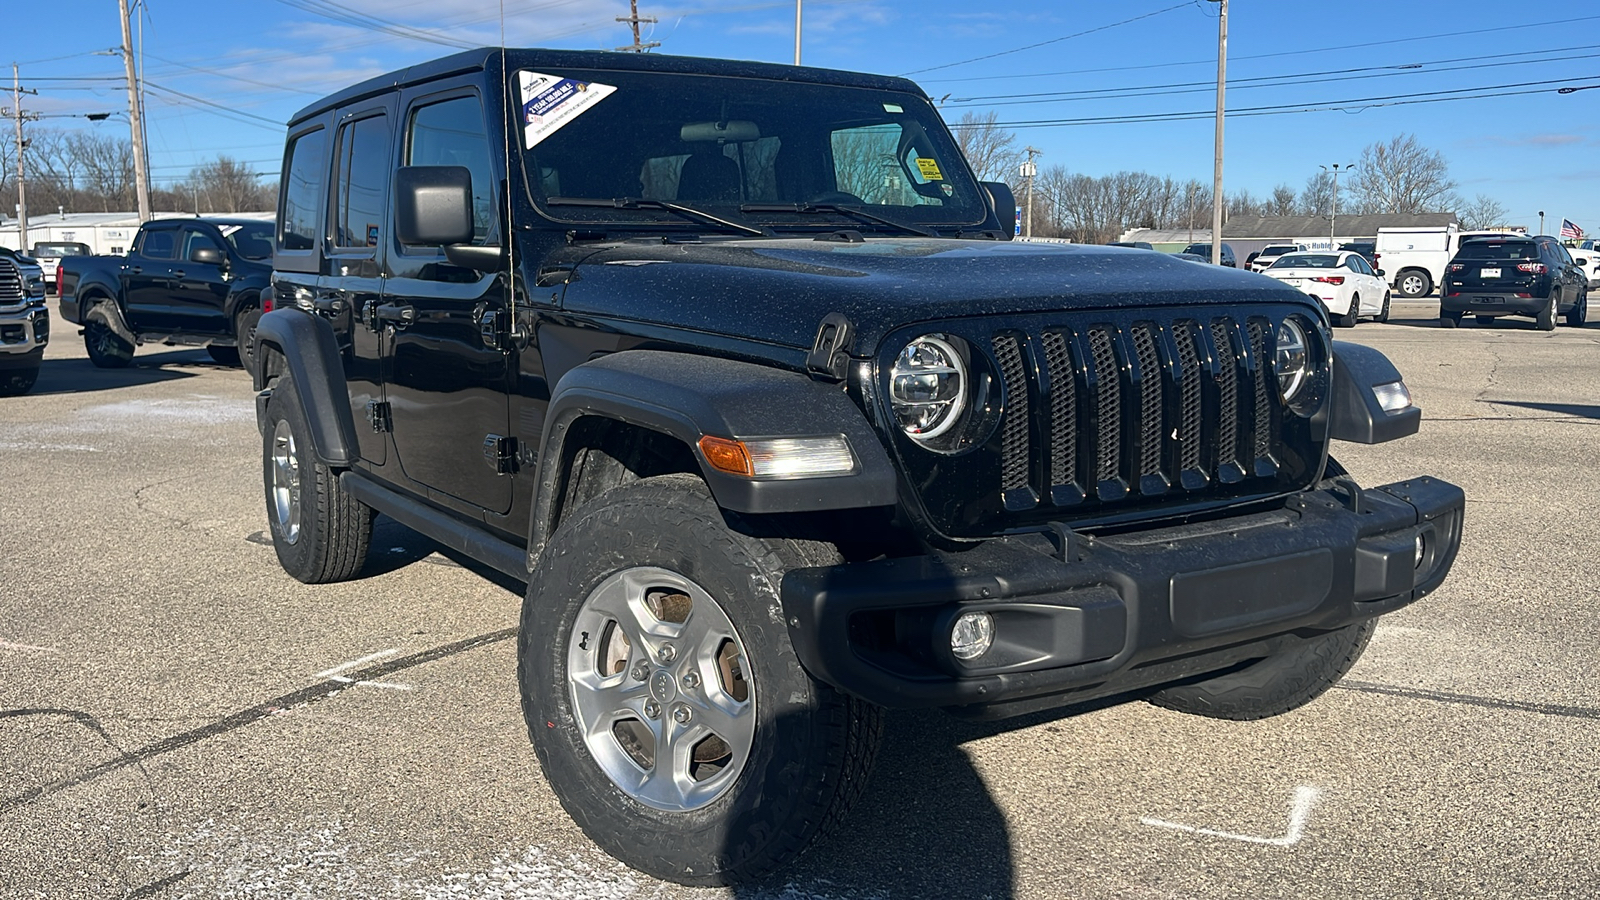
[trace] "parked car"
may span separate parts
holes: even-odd
[[[1289,244],[1276,244],[1265,247],[1256,254],[1254,259],[1246,264],[1249,271],[1260,272],[1268,268],[1279,258],[1287,254],[1304,252],[1308,250],[1306,245],[1297,243]]]
[[[1514,236],[1481,237],[1464,242],[1448,265],[1439,323],[1444,327],[1457,327],[1464,314],[1474,314],[1480,324],[1491,324],[1496,317],[1512,315],[1533,317],[1539,330],[1554,330],[1558,316],[1565,315],[1568,326],[1583,326],[1587,315],[1587,276],[1573,261],[1567,250],[1554,237],[1542,235],[1536,237]]]
[[[1376,242],[1347,242],[1339,245],[1338,250],[1358,253],[1365,259],[1372,268],[1377,269],[1376,254]]]
[[[1371,317],[1380,322],[1388,322],[1391,297],[1389,286],[1380,273],[1372,268],[1360,254],[1347,251],[1294,253],[1281,256],[1263,274],[1297,288],[1318,299],[1327,310],[1334,326],[1351,327],[1362,317]]]
[[[1591,248],[1584,248],[1581,245],[1567,249],[1574,263],[1582,269],[1586,277],[1586,286],[1590,291],[1600,289],[1600,252]],[[1593,243],[1586,240],[1584,243]]]
[[[1208,263],[1212,257],[1212,246],[1210,242],[1203,243],[1193,243],[1184,248],[1182,252],[1202,256]],[[1232,247],[1226,243],[1222,243],[1220,250],[1221,265],[1228,267],[1237,267],[1237,262]]]
[[[26,393],[36,382],[50,334],[50,323],[41,268],[28,256],[0,246],[0,396],[13,396]]]
[[[1000,719],[1105,697],[1143,697],[1170,709],[1237,720],[1281,714],[1313,700],[1355,664],[1382,614],[1418,600],[1443,582],[1457,551],[1465,502],[1461,489],[1427,476],[1364,491],[1329,457],[1330,441],[1384,442],[1414,433],[1421,420],[1399,373],[1378,350],[1330,339],[1311,297],[1259,276],[1103,246],[1011,242],[1014,199],[1005,184],[979,184],[928,94],[908,79],[752,62],[635,54],[500,48],[470,51],[375,78],[309,104],[287,123],[271,305],[258,327],[257,409],[270,537],[283,570],[307,584],[350,580],[362,573],[377,511],[526,583],[517,648],[521,709],[548,787],[594,842],[626,863],[660,878],[697,886],[748,881],[790,863],[861,795],[889,707],[949,708],[963,716]],[[929,827],[961,828],[959,809]]]
[[[1384,270],[1394,291],[1403,297],[1412,298],[1428,295],[1443,283],[1446,266],[1464,241],[1483,236],[1503,236],[1514,233],[1506,230],[1458,231],[1454,224],[1446,226],[1389,227],[1378,228],[1371,265]]]
[[[61,257],[69,256],[87,256],[94,255],[93,250],[86,243],[69,241],[35,242],[31,255],[39,262],[42,269],[47,293],[56,293],[57,271]]]
[[[87,354],[96,367],[117,368],[129,364],[137,344],[151,342],[204,346],[215,361],[254,370],[251,337],[262,312],[261,295],[270,278],[275,224],[271,220],[222,217],[153,220],[141,226],[130,251],[126,256],[62,257],[58,283],[59,305],[63,320],[82,325]]]

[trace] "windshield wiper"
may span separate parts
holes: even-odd
[[[887,218],[852,206],[826,202],[817,203],[809,202],[797,203],[754,203],[741,205],[740,212],[793,212],[802,213],[833,212],[857,217],[877,224],[886,225],[918,236],[937,237],[941,236],[936,231]]]
[[[551,206],[575,206],[604,207],[620,209],[659,209],[754,236],[763,237],[770,236],[768,232],[752,226],[722,218],[713,214],[688,206],[660,200],[639,197],[593,198],[556,196],[547,198],[546,203]]]

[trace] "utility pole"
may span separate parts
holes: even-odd
[[[136,192],[140,222],[148,222],[151,217],[149,178],[144,145],[144,133],[141,104],[135,70],[128,0],[118,0],[121,22],[122,45],[121,54],[124,59],[129,103],[131,140],[134,159]]]
[[[1212,0],[1219,3],[1220,9],[1218,39],[1218,60],[1216,98],[1212,236],[1211,262],[1218,265],[1221,261],[1221,241],[1224,206],[1223,180],[1224,108],[1228,6],[1228,0]]]
[[[21,107],[21,97],[24,93],[37,94],[37,91],[24,91],[20,86],[20,79],[18,65],[13,63],[13,107],[7,113],[13,117],[15,124],[17,156],[17,194],[18,198],[17,211],[19,227],[19,252],[26,254],[28,250],[28,223],[25,190],[25,172],[24,157],[27,144],[23,135],[23,121],[38,117],[25,113]]]
[[[1538,212],[1540,224],[1538,234],[1542,236],[1545,232],[1545,216],[1546,214],[1544,210],[1539,210]]]
[[[1033,158],[1043,152],[1035,148],[1029,146],[1024,149],[1029,158],[1021,166],[1020,174],[1026,179],[1025,237],[1031,238],[1031,226],[1033,206],[1033,186],[1037,168]]]
[[[794,65],[798,66],[801,65],[801,38],[802,4],[803,0],[796,0],[795,13],[795,38]]]
[[[616,21],[630,23],[634,40],[632,45],[616,48],[619,51],[642,52],[646,50],[660,46],[660,42],[655,41],[647,42],[641,42],[640,23],[656,24],[658,20],[654,17],[640,17],[638,11],[638,0],[630,0],[630,16],[622,16],[616,17]]]
[[[1333,175],[1333,208],[1328,214],[1328,249],[1333,250],[1339,249],[1338,239],[1335,235],[1333,228],[1334,220],[1339,219],[1339,164],[1334,162],[1332,171]],[[1356,167],[1355,163],[1344,163],[1344,170],[1348,172]],[[1316,166],[1324,172],[1330,171],[1327,166]]]

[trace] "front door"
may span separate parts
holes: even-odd
[[[496,514],[509,511],[512,499],[509,397],[514,387],[517,351],[503,335],[508,289],[502,273],[484,273],[451,264],[438,247],[406,246],[388,237],[389,273],[377,312],[389,330],[384,390],[392,419],[393,441],[404,475],[432,492]],[[399,165],[465,166],[472,175],[477,244],[498,241],[496,189],[480,98],[469,86],[442,90],[434,84],[427,93],[407,94]]]
[[[176,330],[172,291],[172,273],[176,260],[179,231],[176,226],[147,226],[141,231],[138,245],[121,266],[124,286],[124,302],[129,326],[136,332],[168,332]]]
[[[186,225],[180,232],[178,257],[174,262],[172,273],[172,311],[179,328],[187,334],[224,335],[231,333],[231,327],[225,316],[225,308],[230,286],[224,275],[224,266],[197,262],[191,257],[196,249],[205,248],[214,249],[227,260],[226,251],[209,232],[192,225]]]

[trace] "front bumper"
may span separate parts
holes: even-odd
[[[9,360],[14,361],[22,357],[42,352],[49,340],[50,324],[48,312],[42,302],[13,306],[0,306],[0,363]]]
[[[792,639],[802,663],[814,677],[872,702],[889,707],[948,707],[985,718],[1008,716],[1131,691],[1217,670],[1270,653],[1287,643],[1403,607],[1439,587],[1459,550],[1465,499],[1460,488],[1428,476],[1364,491],[1349,483],[1292,496],[1282,509],[1139,533],[1091,538],[1060,529],[1051,537],[1035,534],[994,539],[965,552],[792,570],[783,582],[782,597]],[[961,613],[989,612],[996,628],[993,648],[973,661],[961,662],[950,651],[949,631]]]

